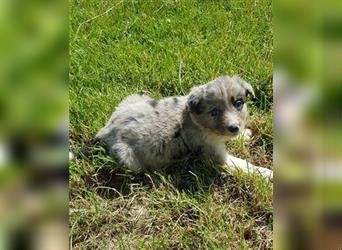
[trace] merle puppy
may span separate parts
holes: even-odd
[[[247,172],[257,172],[266,177],[272,178],[272,171],[268,169],[254,166],[246,161],[227,154],[226,142],[244,131],[247,114],[246,99],[248,95],[254,96],[254,92],[250,84],[236,76],[222,76],[204,85],[193,88],[188,96],[170,97],[159,100],[155,100],[147,96],[133,95],[127,97],[116,109],[106,125],[96,134],[96,139],[107,146],[112,156],[116,158],[131,170],[139,171],[149,169],[159,169],[183,158],[192,153],[196,152],[202,159],[214,161],[219,164],[226,164],[234,166]]]

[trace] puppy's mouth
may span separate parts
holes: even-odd
[[[233,133],[230,131],[225,131],[227,130],[222,131],[214,129],[209,128],[205,128],[207,129],[212,133],[216,135],[217,136],[225,138],[230,139],[236,138],[240,133],[240,131],[238,131]]]
[[[226,131],[222,133],[222,132],[219,133],[218,131],[217,134],[225,137],[235,138],[236,137],[240,134],[240,131],[234,132]]]
[[[227,135],[233,138],[237,137],[240,133],[240,131],[239,131],[232,133],[233,132],[228,132],[228,134]]]
[[[241,132],[241,128],[237,127],[232,128],[228,126],[224,127],[221,127],[213,129],[211,130],[218,135],[226,137],[234,138],[238,136]]]

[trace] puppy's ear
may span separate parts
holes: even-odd
[[[253,100],[254,99],[256,98],[255,93],[252,86],[247,82],[239,77],[235,76],[234,75],[234,80],[238,82],[246,91],[246,96],[251,95]]]
[[[193,88],[192,88],[190,93],[188,97],[187,103],[190,110],[190,112],[196,113],[197,114],[201,114],[199,113],[203,112],[202,107],[202,102],[204,95],[204,91],[202,87],[195,87]]]
[[[256,96],[252,86],[248,83],[246,82],[244,82],[244,88],[246,89],[246,93],[247,95],[251,95],[253,100],[257,97]]]

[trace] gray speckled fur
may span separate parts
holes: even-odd
[[[227,127],[233,123],[239,126],[239,133],[243,130],[247,114],[246,103],[241,110],[237,110],[232,103],[238,98],[245,100],[248,93],[254,94],[252,86],[238,77],[222,76],[204,85],[193,88],[188,96],[170,97],[159,100],[155,100],[147,96],[133,95],[129,96],[118,106],[106,125],[98,133],[96,137],[108,147],[112,156],[120,160],[120,162],[132,170],[157,169],[167,165],[193,152],[200,152],[200,157],[220,163],[225,163],[226,151],[225,142],[230,138],[236,136],[237,133],[232,134]],[[215,107],[219,109],[219,115],[214,117],[211,110]]]

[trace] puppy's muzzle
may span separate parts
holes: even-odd
[[[239,125],[235,124],[227,126],[227,130],[233,134],[237,134],[238,133],[240,128]]]

